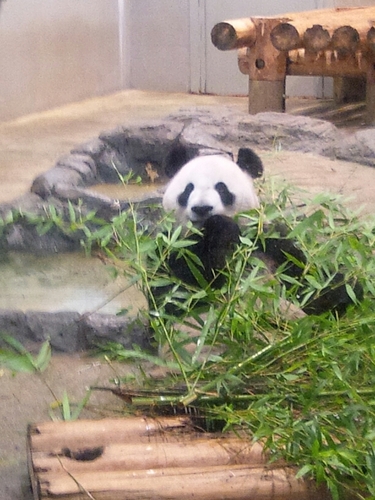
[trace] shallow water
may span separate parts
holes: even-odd
[[[146,198],[146,196],[152,198],[158,196],[162,196],[163,186],[160,184],[123,184],[101,184],[90,186],[89,190],[108,197],[114,199],[128,201],[132,200],[133,201]]]
[[[47,256],[37,256],[28,254],[10,253],[0,263],[0,309],[16,309],[24,311],[29,310],[52,312],[60,311],[95,312],[113,314],[124,308],[135,314],[137,310],[145,305],[144,297],[135,286],[129,288],[128,281],[125,276],[118,276],[114,279],[110,265],[103,263],[99,258],[89,257],[79,253],[58,254]]]

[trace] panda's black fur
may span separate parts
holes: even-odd
[[[259,207],[259,203],[252,180],[263,175],[262,161],[256,153],[248,148],[241,148],[238,153],[237,163],[219,154],[193,157],[183,145],[178,145],[171,150],[166,160],[165,172],[171,179],[166,189],[163,199],[163,206],[168,211],[174,211],[179,222],[183,225],[189,220],[201,230],[202,235],[192,235],[196,243],[189,248],[199,259],[202,264],[200,271],[204,279],[215,288],[221,287],[225,282],[225,275],[220,272],[224,267],[228,258],[240,242],[241,227],[231,218],[237,213]],[[293,240],[287,237],[287,228],[280,225],[277,229],[281,237],[277,238],[268,237],[264,239],[264,247],[258,250],[275,268],[283,264],[283,273],[297,280],[302,280],[306,257]],[[303,309],[306,314],[319,314],[329,311],[343,314],[352,301],[346,290],[344,276],[338,273],[331,282],[333,286],[319,291],[319,295],[312,299]],[[170,272],[188,285],[198,285],[197,280],[187,263],[176,254],[172,254],[169,261]],[[357,283],[351,283],[358,300],[362,298],[362,287]]]

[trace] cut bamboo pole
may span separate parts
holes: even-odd
[[[28,433],[31,438],[34,451],[44,451],[48,450],[54,453],[58,453],[62,447],[79,449],[119,442],[139,442],[143,440],[147,442],[150,437],[155,436],[163,437],[165,435],[169,435],[172,431],[181,430],[186,431],[191,428],[191,421],[189,417],[181,416],[182,417],[166,418],[130,417],[126,419],[116,418],[112,418],[97,420],[79,420],[72,422],[48,422],[40,424],[30,425]]]
[[[41,498],[48,499],[64,498],[64,500],[76,500],[82,497],[84,492],[88,493],[96,500],[174,500],[188,500],[192,499],[207,500],[317,500],[328,500],[330,497],[326,491],[319,489],[314,485],[295,478],[295,471],[291,469],[271,469],[238,465],[229,467],[225,466],[190,468],[156,469],[137,471],[119,472],[79,473],[72,475],[62,474],[45,477],[41,474],[40,486]]]
[[[153,468],[193,467],[204,466],[231,465],[248,463],[257,464],[266,464],[266,459],[263,453],[263,449],[260,444],[234,438],[212,439],[208,437],[186,441],[181,440],[173,442],[157,442],[153,440],[148,443],[118,444],[112,444],[102,447],[92,448],[92,453],[98,449],[97,457],[92,460],[77,460],[68,457],[75,456],[74,450],[64,449],[54,456],[49,452],[33,452],[33,464],[35,469],[52,473],[61,471],[62,466],[75,472],[154,469]],[[89,449],[85,448],[87,454]]]
[[[47,423],[30,426],[28,434],[28,457],[30,476],[35,500],[80,500],[84,498],[99,500],[185,500],[189,499],[212,500],[298,500],[329,500],[325,489],[318,489],[315,484],[295,478],[294,468],[284,467],[279,462],[269,466],[261,444],[252,442],[248,435],[218,435],[194,431],[193,423],[189,417],[174,417],[156,419],[140,418],[106,419],[95,421],[86,420],[62,423]]]

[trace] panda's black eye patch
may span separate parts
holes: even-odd
[[[194,189],[194,184],[192,183],[188,183],[190,184],[187,184],[183,192],[179,195],[177,199],[178,203],[181,207],[186,207],[188,202],[189,197],[192,192]]]
[[[234,204],[235,199],[235,195],[229,191],[229,190],[226,184],[222,182],[218,182],[215,186],[215,188],[219,195],[224,206],[230,206]]]

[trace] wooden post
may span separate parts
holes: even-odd
[[[367,71],[366,86],[366,99],[367,123],[373,125],[375,124],[375,63],[373,62],[368,65]]]
[[[264,111],[270,111],[283,112],[285,109],[285,83],[286,75],[287,53],[277,50],[270,41],[270,34],[276,23],[280,22],[277,19],[253,18],[256,30],[256,43],[254,47],[249,50],[247,54],[249,71],[249,113],[254,114]]]

